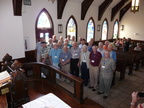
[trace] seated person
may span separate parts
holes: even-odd
[[[136,106],[137,101],[140,99],[142,99],[138,94],[138,92],[133,92],[132,95],[132,100],[130,104],[131,104],[130,108],[144,108],[144,103],[139,104]]]
[[[140,43],[137,43],[137,46],[133,49],[136,51],[142,51],[142,49]]]

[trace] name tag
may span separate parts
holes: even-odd
[[[105,68],[105,66],[102,66],[102,68]]]
[[[61,60],[64,61],[64,59]]]
[[[90,61],[93,63],[94,63],[94,60]]]
[[[54,57],[57,58],[57,56]]]
[[[79,54],[75,53],[75,57],[76,56]]]
[[[86,60],[83,60],[83,62],[86,62]]]

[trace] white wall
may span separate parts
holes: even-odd
[[[21,58],[25,56],[24,53],[24,49],[23,34],[22,21],[22,17],[20,16],[14,16],[13,13],[12,0],[0,0],[0,39],[1,37],[0,42],[0,61],[2,60],[3,56],[7,53],[9,53],[14,59],[17,58]]]
[[[123,18],[121,22],[121,25],[124,25],[124,31],[120,31],[120,37],[123,38],[121,37],[131,38],[137,40],[144,40],[144,0],[139,1],[141,2],[140,8],[138,13],[137,11],[135,14],[131,12],[130,11],[129,9]]]
[[[66,35],[66,25],[67,21],[72,14],[76,19],[78,28],[78,32],[77,36],[81,36],[86,39],[86,29],[87,23],[90,17],[93,17],[95,24],[95,40],[99,40],[101,37],[101,30],[99,33],[97,30],[97,25],[99,24],[101,25],[105,18],[107,18],[109,25],[109,29],[108,36],[109,40],[112,37],[114,21],[119,18],[119,13],[117,14],[115,18],[111,23],[111,20],[110,22],[112,5],[109,6],[109,7],[104,14],[101,20],[102,21],[98,21],[98,7],[96,1],[94,1],[88,10],[84,20],[81,20],[81,2],[84,0],[68,0],[64,9],[63,16],[62,14],[62,19],[57,19],[57,2],[53,3],[51,1],[45,0],[31,0],[32,4],[31,6],[23,6],[22,14],[22,18],[21,16],[14,16],[13,13],[12,1],[10,0],[1,0],[0,3],[0,37],[1,35],[0,46],[1,50],[0,57],[1,60],[5,53],[9,53],[11,55],[15,58],[19,58],[24,57],[24,38],[28,39],[29,50],[34,50],[35,48],[36,43],[35,32],[35,25],[36,19],[41,10],[44,8],[48,11],[52,18],[54,26],[54,34],[58,36],[58,39],[61,34],[64,38]],[[143,13],[144,11],[144,1],[141,1],[140,11],[139,12],[134,14],[129,11],[125,14],[121,22],[120,21],[120,25],[124,25],[124,31],[120,31],[119,36],[120,34],[120,38],[125,36],[126,38],[131,37],[132,39],[143,40],[144,40],[144,31],[143,33],[144,23],[143,19],[144,15]],[[62,24],[63,26],[63,33],[58,33],[58,24]]]
[[[86,28],[88,20],[92,17],[93,17],[95,24],[95,40],[99,40],[101,37],[101,31],[97,31],[97,26],[98,24],[102,25],[103,22],[106,17],[109,23],[109,27],[108,38],[110,38],[112,37],[112,33],[113,25],[114,22],[111,22],[110,19],[111,13],[111,9],[107,9],[107,10],[104,14],[104,15],[101,20],[102,21],[98,21],[98,5],[97,7],[95,2],[94,1],[88,10],[87,14],[86,15],[84,20],[81,20],[81,4],[83,0],[68,0],[68,2],[67,2],[63,12],[62,19],[57,19],[57,2],[53,3],[47,0],[31,0],[32,2],[32,6],[24,6],[23,9],[23,16],[22,14],[23,19],[24,37],[29,37],[29,50],[31,50],[35,49],[36,40],[35,37],[35,25],[36,19],[39,13],[43,8],[47,9],[47,10],[51,16],[53,20],[54,26],[54,34],[59,37],[60,36],[66,37],[66,25],[69,18],[72,14],[75,18],[77,23],[78,29],[77,34],[78,32],[77,37],[82,36],[80,37],[86,38]],[[63,26],[63,33],[58,33],[58,24],[62,24]]]

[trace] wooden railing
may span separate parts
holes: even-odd
[[[83,103],[83,81],[82,79],[70,74],[71,73],[66,73],[66,72],[54,67],[55,66],[50,65],[46,65],[42,63],[38,62],[40,63],[36,62],[28,62],[30,63],[25,63],[23,64],[23,68],[26,72],[27,75],[28,73],[27,74],[28,70],[32,70],[33,72],[33,74],[31,78],[37,79],[41,78],[41,69],[42,67],[48,69],[48,76],[45,78],[52,83],[57,85],[56,80],[56,73],[57,73],[67,78],[73,82],[74,82],[74,92],[73,97],[77,100],[79,101],[77,102]]]

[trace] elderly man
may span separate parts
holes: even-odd
[[[53,35],[52,38],[53,43],[57,43],[58,41],[56,35]]]
[[[109,51],[105,51],[104,55],[105,55],[102,59],[100,63],[100,80],[99,84],[100,88],[98,93],[96,94],[100,94],[99,95],[104,93],[103,99],[104,98],[105,100],[108,96],[110,90],[113,77],[113,73],[116,67],[115,64],[114,60],[110,57],[110,52]]]
[[[105,41],[105,43],[103,47],[105,50],[108,50],[109,41]]]
[[[49,38],[47,47],[51,49],[53,48],[52,38]]]
[[[52,65],[58,68],[59,68],[58,64],[60,63],[59,59],[61,51],[61,49],[58,49],[58,47],[56,43],[53,44],[53,49],[51,49],[49,54],[50,58],[50,61]]]
[[[63,50],[60,55],[60,59],[61,69],[65,71],[66,73],[70,73],[70,64],[71,54],[68,50],[68,47],[65,45],[63,48]],[[69,80],[66,80],[67,83],[69,83]]]
[[[83,39],[82,38],[81,43],[79,46],[79,47],[81,50],[84,44],[85,46],[86,41],[87,40]]]
[[[89,56],[90,52],[87,50],[87,46],[85,45],[83,45],[82,50],[80,56],[80,61],[81,73],[81,77],[84,81],[84,85],[87,86],[88,85],[89,71],[89,64],[90,60],[89,62]]]
[[[63,48],[63,44],[61,40],[59,40],[57,44],[58,48],[61,49]]]
[[[99,64],[102,57],[101,53],[97,51],[97,46],[92,46],[92,52],[91,52],[89,57],[90,61],[89,73],[90,75],[90,87],[88,88],[93,88],[93,90],[94,92],[97,88],[98,79],[99,71]]]
[[[104,43],[100,42],[98,43],[98,47],[97,51],[100,52],[103,57],[105,50],[103,47],[103,44]]]
[[[113,44],[109,44],[108,46],[108,50],[110,53],[110,57],[113,58],[113,59],[116,63],[117,56],[116,58],[116,53],[117,52],[113,51]]]
[[[40,54],[41,54],[41,62],[42,62],[48,65],[49,64],[50,64],[49,58],[48,53],[49,55],[50,48],[49,48],[45,45],[48,43],[44,42],[41,42],[42,46]]]
[[[44,42],[46,40],[44,38],[40,38],[40,40],[41,41],[37,42],[36,47],[36,52],[35,50],[36,54],[36,61],[39,62],[40,62],[40,55],[41,49],[42,47],[41,42]]]
[[[79,64],[80,50],[77,45],[77,42],[73,42],[72,46],[73,44],[73,46],[70,51],[72,56],[71,60],[70,64],[71,63],[70,65],[71,73],[72,74],[78,77],[79,77],[79,69],[78,64],[79,66],[78,62]]]

